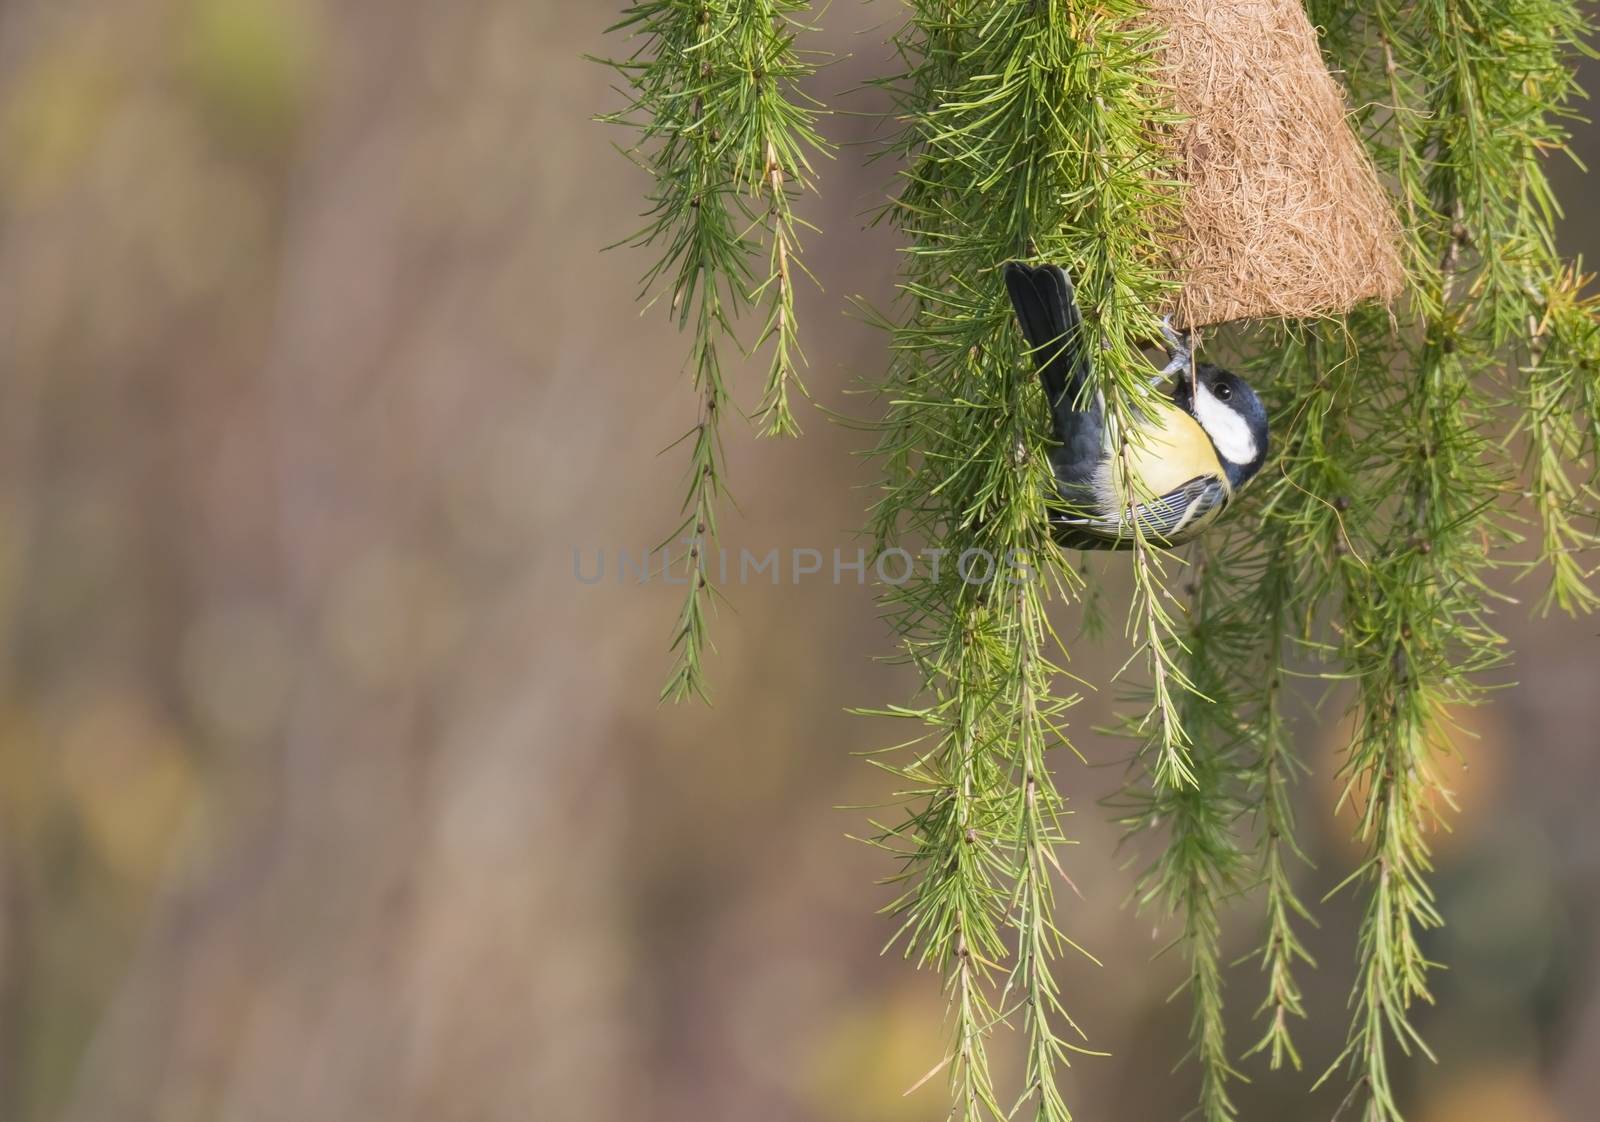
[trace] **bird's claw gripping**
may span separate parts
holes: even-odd
[[[1169,363],[1159,372],[1158,379],[1189,370],[1192,363],[1192,351],[1191,338],[1189,332],[1181,332],[1173,327],[1171,314],[1162,317],[1161,327],[1169,357]]]

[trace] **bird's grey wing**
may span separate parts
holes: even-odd
[[[1178,544],[1194,534],[1229,501],[1227,487],[1219,476],[1209,474],[1198,476],[1148,502],[1134,504],[1130,511],[1115,516],[1086,518],[1067,516],[1061,520],[1063,543],[1080,548],[1125,548],[1132,544],[1134,535],[1131,523],[1136,520],[1142,536],[1169,544]]]

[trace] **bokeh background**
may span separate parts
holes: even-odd
[[[657,453],[693,421],[679,337],[633,303],[644,255],[598,250],[634,229],[645,184],[590,115],[619,105],[595,53],[615,5],[544,0],[8,0],[0,6],[0,1118],[7,1122],[739,1120],[877,1122],[943,1117],[941,1079],[903,1096],[942,1054],[939,983],[882,949],[887,858],[852,840],[891,782],[854,755],[901,732],[845,712],[909,697],[867,587],[735,587],[715,624],[714,707],[657,705],[676,588],[575,582],[572,551],[642,549],[675,524],[679,458]],[[1600,623],[1501,615],[1518,657],[1493,707],[1476,713],[1457,829],[1439,837],[1438,1005],[1421,1017],[1440,1062],[1409,1067],[1406,1099],[1417,1120],[1588,1120],[1600,1099]],[[1063,963],[1066,1000],[1108,1058],[1079,1061],[1070,1094],[1083,1119],[1179,1118],[1192,1100],[1192,1071],[1178,1067],[1186,1018],[1160,919],[1125,904],[1141,855],[1123,850],[1098,801],[1117,787],[1127,746],[1092,731],[1115,712],[1115,689],[1101,688],[1078,711],[1073,730],[1091,766],[1059,765],[1077,811],[1062,924],[1106,964]],[[896,243],[863,221],[889,190],[892,167],[865,161],[885,105],[861,81],[892,69],[884,43],[898,6],[880,0],[830,6],[818,44],[848,56],[817,80],[840,153],[801,210],[825,230],[806,255],[822,286],[800,291],[817,406],[870,416],[872,401],[849,393],[884,366],[884,340],[847,313],[847,297],[889,298]],[[731,428],[730,548],[853,547],[870,495],[865,435],[806,409],[803,441],[764,442]],[[1303,1073],[1252,1073],[1239,1098],[1248,1119],[1328,1119],[1338,1092],[1303,1095],[1342,1041],[1355,900],[1341,895],[1320,908]],[[1333,806],[1338,700],[1301,721],[1315,774],[1301,788],[1312,897],[1338,882],[1354,856]],[[1566,250],[1594,254],[1593,186],[1563,163]],[[1115,643],[1074,647],[1074,670],[1102,687],[1124,657]],[[1261,982],[1248,962],[1229,977],[1241,1045]],[[1248,900],[1234,910],[1230,939],[1246,953],[1258,918]],[[740,401],[756,402],[760,365],[740,375]],[[1125,591],[1114,563],[1100,576],[1111,603]]]

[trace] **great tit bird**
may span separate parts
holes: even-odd
[[[1161,381],[1174,374],[1152,414],[1139,416],[1140,436],[1127,441],[1125,473],[1115,472],[1101,395],[1085,401],[1085,387],[1092,369],[1081,336],[1082,319],[1069,275],[1058,265],[1029,266],[1015,262],[1005,265],[1005,279],[1019,323],[1034,357],[1051,411],[1057,445],[1048,453],[1058,488],[1069,509],[1054,514],[1056,537],[1065,546],[1086,549],[1125,549],[1133,546],[1136,519],[1140,536],[1161,545],[1178,545],[1193,538],[1214,522],[1234,496],[1262,467],[1268,447],[1268,416],[1256,394],[1236,374],[1202,362],[1190,377],[1187,341],[1168,330],[1169,365],[1155,377]]]

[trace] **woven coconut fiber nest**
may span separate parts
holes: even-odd
[[[1184,184],[1178,229],[1171,234],[1174,273],[1183,283],[1172,311],[1178,325],[1193,327],[1255,317],[1299,317],[1342,312],[1367,299],[1393,300],[1402,290],[1404,272],[1398,249],[1399,228],[1392,206],[1363,147],[1347,120],[1343,89],[1324,66],[1314,31],[1299,0],[1150,0],[1151,16],[1165,28],[1162,75],[1184,120],[1168,133],[1174,165]]]

